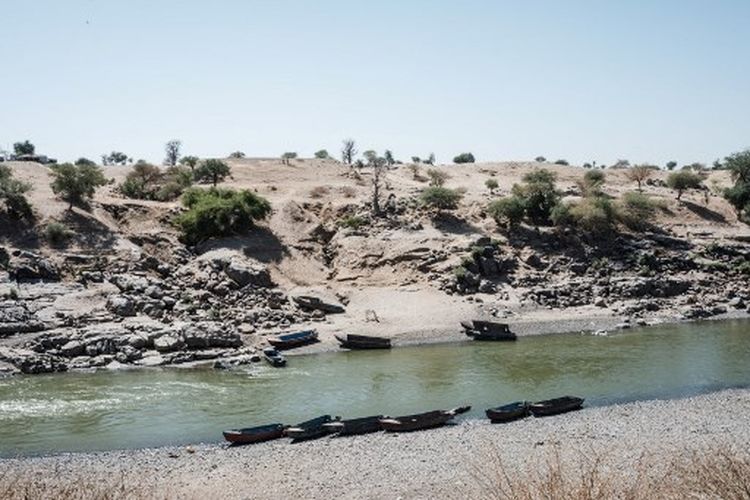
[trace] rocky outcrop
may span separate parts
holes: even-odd
[[[0,303],[0,337],[12,335],[20,333],[36,332],[44,329],[44,323],[38,319],[36,315],[30,311],[24,303],[17,301],[5,301]]]
[[[8,264],[8,272],[11,279],[18,281],[34,281],[38,280],[51,281],[60,281],[60,272],[55,264],[39,255],[31,252],[18,250],[12,253],[12,257]]]

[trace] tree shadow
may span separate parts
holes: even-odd
[[[723,223],[727,222],[725,217],[720,213],[716,211],[712,210],[705,206],[699,205],[695,203],[688,201],[682,201],[683,205],[695,214],[704,219],[714,222]]]
[[[481,230],[463,219],[458,218],[453,214],[445,212],[438,212],[433,218],[433,223],[436,229],[447,233],[464,235],[465,234],[480,233]]]
[[[115,245],[117,241],[117,237],[108,226],[102,223],[89,213],[72,210],[64,211],[60,220],[65,225],[74,232],[73,240],[81,246],[97,249],[112,249]]]
[[[4,211],[0,213],[0,244],[5,245],[12,245],[20,248],[31,249],[39,248],[41,243],[39,235],[35,228],[35,219],[17,218],[9,215]]]
[[[259,261],[265,263],[278,263],[285,257],[289,256],[289,249],[267,227],[261,226],[255,226],[246,232],[232,236],[223,238],[211,239],[196,245],[195,249],[197,253],[201,254],[212,250],[221,249],[229,249],[242,252],[245,256]]]

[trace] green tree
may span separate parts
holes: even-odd
[[[35,155],[35,146],[28,140],[26,140],[22,142],[17,142],[13,144],[14,153],[19,156],[22,155]]]
[[[353,139],[345,139],[343,142],[341,154],[343,163],[351,166],[357,153],[356,144]]]
[[[546,169],[536,169],[524,175],[523,180],[523,184],[517,184],[513,186],[512,193],[524,200],[526,208],[526,214],[533,223],[537,224],[549,224],[551,211],[557,205],[560,195],[556,188],[556,175],[552,172]]]
[[[677,191],[677,200],[680,200],[682,195],[686,190],[700,188],[702,181],[702,177],[689,170],[682,170],[680,171],[671,173],[667,179],[667,186]]]
[[[292,159],[296,159],[298,156],[296,152],[286,152],[281,155],[281,159],[283,164],[289,165]]]
[[[100,167],[89,165],[80,165],[78,166],[68,163],[52,166],[50,174],[53,178],[51,185],[53,192],[65,201],[69,202],[69,210],[72,210],[74,205],[86,205],[93,196],[98,187],[106,184],[107,180],[104,176]]]
[[[95,166],[96,164],[95,162],[84,157],[80,157],[75,161],[75,165],[79,166],[84,165]]]
[[[671,171],[675,169],[677,165],[677,162],[675,161],[668,161],[665,166],[666,166],[667,170]]]
[[[240,151],[235,151],[231,153],[230,152],[229,158],[232,159],[242,159],[246,156],[244,152]]]
[[[579,184],[580,187],[584,196],[597,196],[601,195],[601,191],[606,179],[605,173],[601,170],[595,170],[587,170],[584,174],[583,179]]]
[[[128,161],[132,161],[125,153],[117,151],[113,151],[107,155],[102,155],[102,164],[106,166],[107,165],[125,165]]]
[[[388,150],[385,150],[384,155],[384,157],[388,166],[393,166],[396,162],[393,155],[392,151]]]
[[[475,162],[475,158],[473,154],[469,152],[467,153],[462,153],[454,157],[453,161],[457,164],[469,163],[473,163]]]
[[[182,232],[182,238],[186,243],[195,244],[212,237],[227,236],[249,229],[256,220],[264,219],[271,211],[271,206],[268,201],[252,192],[247,190],[237,191],[229,189],[222,189],[212,188],[207,190],[196,188],[188,189],[183,195],[182,202],[189,209],[176,218],[175,222]]]
[[[228,176],[229,176],[231,171],[229,166],[223,161],[216,159],[208,159],[201,162],[194,172],[195,179],[200,182],[211,182],[214,187]]]
[[[32,209],[25,196],[26,193],[31,189],[31,185],[18,180],[13,177],[11,169],[7,166],[0,164],[0,203],[4,204],[6,210],[9,215],[15,218],[30,218],[32,215]]]
[[[514,227],[523,220],[526,208],[524,200],[517,196],[506,196],[498,199],[490,203],[487,208],[487,212],[495,221],[500,226],[504,226],[508,228]]]
[[[432,186],[424,189],[420,196],[420,199],[423,205],[430,208],[434,208],[438,210],[448,210],[457,208],[462,196],[458,191],[439,186]]]
[[[744,183],[750,183],[750,148],[741,152],[735,153],[725,158],[723,165],[723,167],[730,171],[730,174],[735,182]]]
[[[499,184],[497,180],[490,178],[485,181],[485,185],[490,191],[490,193],[493,193],[495,189],[499,188]]]
[[[330,159],[330,156],[327,150],[323,149],[322,149],[315,152],[315,158],[324,160],[326,159]]]
[[[180,165],[190,168],[191,171],[194,171],[199,162],[199,158],[195,156],[188,156],[190,155],[182,157],[179,161]],[[230,157],[234,157],[231,154]]]

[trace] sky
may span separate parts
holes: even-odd
[[[219,157],[240,149],[250,156],[277,156],[288,150],[307,157],[322,147],[338,157],[343,138],[355,138],[360,150],[389,148],[401,160],[434,152],[439,162],[449,162],[457,153],[471,151],[479,161],[546,159],[610,164],[619,159],[660,164],[706,162],[750,146],[750,0],[517,0],[398,0],[234,1],[160,0],[0,0],[0,148],[9,149],[15,141],[30,139],[39,152],[65,161],[83,156],[96,159],[113,149],[158,163],[164,158],[164,142],[180,138],[184,154]]]

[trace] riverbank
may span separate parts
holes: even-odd
[[[511,475],[548,462],[551,456],[568,465],[595,459],[605,461],[609,471],[622,480],[633,478],[646,463],[657,467],[650,474],[682,457],[700,456],[718,447],[750,452],[750,389],[735,389],[678,400],[649,401],[586,409],[575,413],[540,419],[531,418],[505,425],[492,425],[484,421],[463,421],[454,426],[409,434],[377,434],[345,438],[329,438],[291,445],[285,440],[258,445],[228,449],[220,445],[202,445],[2,460],[1,484],[16,481],[16,492],[29,480],[49,494],[79,485],[92,484],[91,495],[80,492],[84,499],[107,491],[112,498],[127,497],[203,498],[219,496],[225,498],[475,498],[488,496],[487,485],[476,479],[478,471],[484,478],[494,477],[500,465]]]

